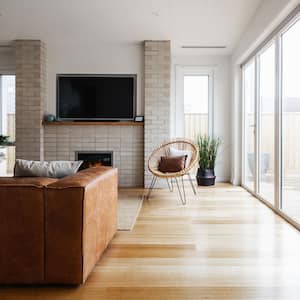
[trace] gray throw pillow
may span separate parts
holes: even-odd
[[[170,147],[169,152],[170,150],[169,155],[170,157],[187,156],[185,165],[186,165],[187,168],[190,164],[192,156],[192,151],[188,150],[180,150],[173,147]]]
[[[33,161],[27,160],[17,159],[15,164],[14,171],[14,177],[41,177],[60,178],[71,175],[76,173],[83,162],[84,161]]]

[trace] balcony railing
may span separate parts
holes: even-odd
[[[300,170],[300,140],[299,136],[300,128],[300,112],[288,112],[282,114],[282,119],[283,133],[282,138],[283,162],[283,172],[285,173],[296,172]],[[274,115],[270,113],[263,113],[261,117],[261,127],[262,127],[260,140],[261,150],[262,153],[268,153],[270,157],[269,166],[269,171],[273,172],[274,168]],[[247,132],[248,140],[247,138],[246,152],[249,148],[253,153],[254,146],[253,144],[254,140],[253,135],[255,130],[251,126],[253,123],[253,114],[248,114],[249,125],[251,125],[247,128]]]
[[[201,134],[207,134],[208,132],[208,114],[185,113],[184,115],[185,125],[185,137],[194,141],[196,141],[197,137]]]

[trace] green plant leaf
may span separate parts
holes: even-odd
[[[218,150],[221,144],[221,142],[220,138],[211,137],[206,135],[199,135],[198,138],[197,145],[198,143],[199,155],[199,168],[202,169],[214,169]]]

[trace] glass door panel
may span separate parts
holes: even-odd
[[[274,205],[274,185],[275,181],[274,164],[275,146],[274,142],[275,134],[274,130],[275,118],[275,46],[274,43],[264,51],[259,57],[259,132],[259,140],[258,155],[259,159],[258,186],[258,194],[273,205]]]
[[[2,135],[9,136],[9,141],[14,143],[15,139],[15,75],[0,75],[0,134]],[[8,146],[0,146],[0,176],[10,176],[13,174],[13,170],[15,161],[15,147],[12,145]]]
[[[244,171],[243,178],[244,183],[250,190],[254,191],[255,188],[254,181],[256,171],[255,162],[255,65],[254,60],[244,68],[243,84],[244,82]]]
[[[209,75],[202,75],[195,74],[191,75],[184,75],[184,135],[186,138],[196,142],[199,135],[208,134],[209,132],[208,128],[209,122]],[[192,174],[196,174],[197,166],[195,166],[190,173]]]
[[[298,21],[285,32],[282,35],[282,116],[282,179],[281,191],[282,197],[281,207],[284,212],[291,217],[299,222],[300,218],[300,85],[299,81],[300,59],[300,21]]]
[[[184,75],[184,117],[185,137],[194,141],[196,141],[199,134],[208,134],[208,118],[209,96],[209,75]]]

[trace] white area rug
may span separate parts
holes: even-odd
[[[143,199],[142,196],[134,196],[122,195],[120,192],[119,196],[118,207],[118,230],[121,231],[128,231],[132,230],[134,226],[140,211],[143,203]]]

